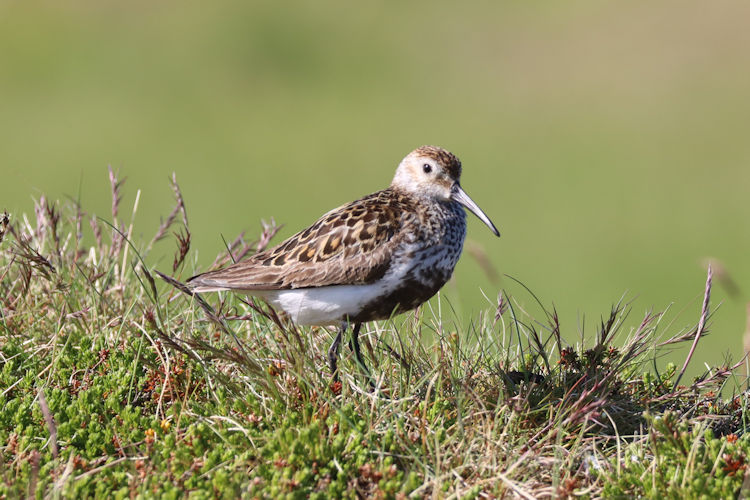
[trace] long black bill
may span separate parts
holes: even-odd
[[[488,226],[497,237],[501,235],[493,223],[489,218],[479,207],[466,193],[457,182],[453,187],[451,194],[451,198],[465,207],[469,210]]]

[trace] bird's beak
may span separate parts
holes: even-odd
[[[460,186],[458,183],[455,183],[451,191],[451,199],[459,203],[468,209],[489,227],[495,235],[499,237],[500,233],[489,218],[467,194]]]

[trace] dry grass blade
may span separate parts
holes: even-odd
[[[176,204],[175,206],[165,220],[160,220],[160,225],[155,235],[152,239],[147,248],[151,248],[153,245],[155,243],[167,236],[169,228],[171,227],[175,220],[180,207]]]
[[[507,309],[508,305],[503,293],[502,291],[498,291],[497,300],[497,304],[494,317],[493,326],[495,326]]]
[[[191,240],[191,233],[185,226],[185,231],[175,232],[175,236],[177,241],[177,248],[172,267],[173,272],[176,272],[179,267],[183,264],[190,248]]]
[[[212,264],[207,268],[210,270],[218,269],[227,265],[228,264],[236,262],[237,260],[234,256],[234,252],[239,248],[239,253],[244,255],[252,249],[252,244],[246,243],[244,239],[245,233],[241,232],[231,243],[224,242],[224,244],[226,251],[218,254]]]
[[[200,294],[195,293],[183,283],[156,270],[154,272],[161,278],[175,288],[193,298],[201,308],[209,319],[223,331],[223,332],[232,336],[240,350],[245,354],[245,350],[242,344],[231,329],[227,325],[225,322],[203,298]]]
[[[286,335],[286,331],[288,323],[284,321],[272,307],[268,306],[265,308],[259,306],[255,299],[248,300],[240,297],[241,302],[251,308],[254,312],[262,317],[271,321],[279,328],[282,334]]]
[[[209,268],[210,270],[220,268],[232,263],[236,263],[246,257],[251,251],[260,252],[266,249],[270,242],[273,238],[283,226],[278,226],[272,217],[270,224],[261,219],[262,232],[258,240],[254,242],[246,242],[244,239],[245,232],[240,233],[231,243],[224,242],[226,251],[218,255]]]
[[[649,348],[650,341],[655,329],[654,324],[661,318],[662,314],[646,313],[642,321],[634,333],[630,335],[623,348],[623,354],[621,360],[621,366],[624,366],[633,360],[641,357]]]
[[[93,213],[89,222],[95,239],[97,248],[100,254],[104,253],[103,252],[103,239],[101,229],[98,223],[98,217]]]
[[[110,185],[112,201],[111,210],[113,221],[117,221],[119,211],[119,207],[122,199],[121,190],[122,186],[126,179],[119,180],[113,170],[111,166],[112,165],[108,165],[108,170]]]
[[[163,280],[178,290],[182,292],[191,297],[195,297],[197,295],[188,287],[183,283],[157,270],[153,271]]]
[[[176,201],[175,205],[166,219],[160,220],[160,224],[156,233],[144,250],[144,253],[148,253],[152,248],[155,243],[166,237],[170,228],[174,223],[178,214],[181,215],[184,232],[175,232],[178,247],[173,264],[173,272],[184,263],[190,247],[191,235],[189,228],[187,213],[183,196],[176,179],[176,174],[173,172],[170,182]]]
[[[552,336],[554,337],[556,349],[557,349],[558,357],[560,357],[562,353],[563,345],[561,334],[559,315],[554,305],[550,319],[550,323],[552,328]]]
[[[40,408],[50,435],[49,442],[51,454],[55,460],[58,456],[57,435],[57,426],[50,410],[42,388],[38,389],[38,396]]]
[[[38,271],[47,279],[51,279],[51,274],[55,274],[57,271],[54,265],[30,244],[30,238],[18,233],[17,229],[12,224],[7,226],[9,232],[14,238],[15,243],[13,253],[22,263]]]
[[[256,245],[256,252],[261,252],[265,250],[273,238],[283,226],[278,226],[272,217],[270,223],[267,223],[263,220],[261,220],[261,224],[263,229],[260,237]],[[237,260],[241,260],[244,256],[244,254],[235,256]]]
[[[695,332],[695,337],[693,343],[681,369],[673,385],[673,391],[677,387],[686,370],[689,363],[694,353],[698,343],[702,335],[705,331],[705,327],[709,312],[709,305],[713,273],[710,263],[708,266],[707,275],[701,312],[699,322]]]
[[[171,185],[175,196],[176,202],[176,207],[179,211],[182,216],[182,220],[185,227],[189,227],[185,203],[178,182],[177,184],[176,173],[172,172]]]
[[[75,237],[76,235],[75,245],[76,253],[74,257],[74,262],[77,262],[79,258],[84,252],[80,250],[83,238],[83,219],[85,215],[78,200],[74,200],[75,211]]]
[[[111,209],[112,217],[112,224],[109,224],[113,229],[110,251],[110,255],[115,256],[119,255],[123,247],[125,231],[124,226],[121,226],[118,220],[119,208],[122,198],[121,189],[126,179],[119,180],[110,165],[108,169],[112,201]]]
[[[47,226],[47,230],[46,233],[51,235],[55,245],[56,254],[60,255],[60,245],[61,245],[59,233],[60,217],[61,217],[59,209],[55,206],[58,205],[47,200],[43,204],[40,200]]]

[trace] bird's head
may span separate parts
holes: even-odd
[[[402,160],[397,169],[391,185],[392,188],[417,196],[445,202],[457,202],[472,212],[481,220],[499,237],[499,232],[487,216],[466,193],[461,187],[460,180],[462,169],[461,162],[455,155],[444,149],[434,146],[422,146],[411,152]]]

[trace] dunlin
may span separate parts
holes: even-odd
[[[346,204],[323,215],[317,222],[274,247],[223,269],[200,274],[189,279],[187,284],[194,292],[233,291],[260,297],[272,306],[285,312],[294,323],[301,325],[339,325],[338,333],[328,351],[329,365],[335,379],[338,375],[337,368],[338,350],[344,333],[352,323],[353,329],[350,345],[360,365],[367,370],[359,348],[358,335],[362,322],[386,319],[397,313],[414,309],[432,297],[450,278],[461,253],[466,232],[465,207],[477,216],[499,237],[499,232],[491,221],[460,186],[461,163],[455,155],[439,147],[423,146],[411,152],[399,164],[390,187]]]

